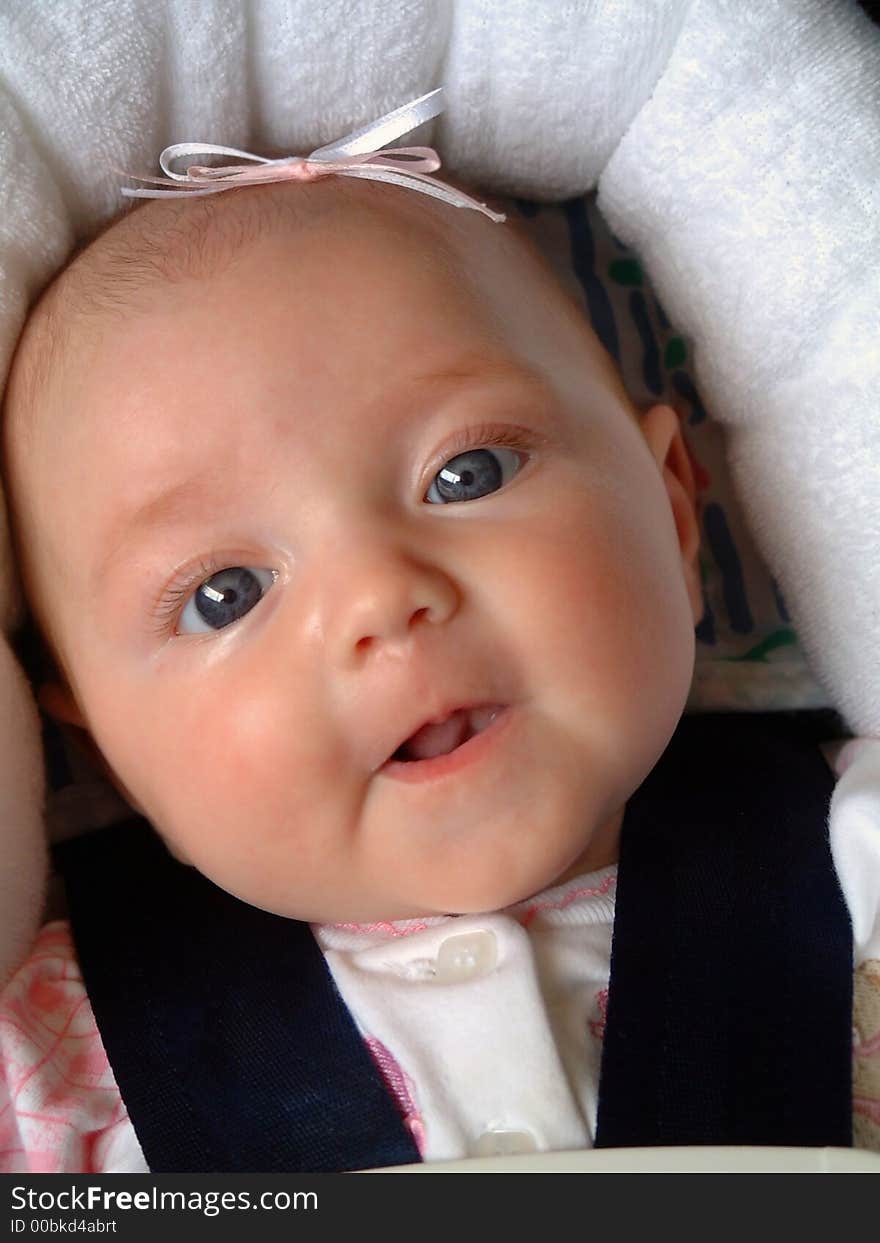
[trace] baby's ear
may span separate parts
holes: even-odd
[[[75,726],[82,729],[87,729],[86,722],[72,693],[66,686],[59,682],[46,682],[37,689],[37,700],[42,710],[59,722]]]
[[[53,680],[42,683],[37,692],[37,699],[41,709],[59,723],[74,727],[78,731],[75,737],[76,744],[84,753],[87,760],[99,775],[112,786],[134,812],[143,815],[143,810],[114,772],[93,739],[84,716],[80,709],[72,692],[63,682]]]
[[[109,776],[108,768],[94,743],[83,715],[72,692],[62,681],[51,680],[43,683],[38,687],[36,696],[39,706],[47,715],[60,724],[74,727],[76,731],[76,743],[85,753],[90,762],[105,776]]]
[[[681,430],[679,417],[669,405],[656,405],[639,417],[641,430],[660,470],[666,487],[676,527],[682,560],[682,566],[696,624],[702,616],[704,605],[698,567],[698,555],[700,540],[696,485],[690,458]]]

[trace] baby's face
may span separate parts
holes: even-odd
[[[147,304],[76,335],[65,346],[63,383],[46,391],[28,464],[20,463],[28,498],[20,528],[29,551],[28,581],[49,618],[69,687],[48,700],[87,727],[132,802],[159,828],[173,850],[225,889],[262,908],[310,921],[361,921],[498,908],[580,869],[613,861],[623,806],[665,748],[684,706],[691,678],[697,610],[693,509],[680,483],[683,452],[674,413],[656,408],[640,427],[628,412],[592,334],[520,243],[483,218],[392,190],[379,210],[348,210],[305,231],[279,223],[215,275],[167,285]],[[422,733],[410,755],[459,746],[439,759],[394,759],[422,725],[439,720],[447,727]]]

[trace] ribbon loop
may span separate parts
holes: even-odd
[[[336,157],[374,152],[440,114],[444,110],[443,87],[434,90],[400,107],[344,137],[315,150],[310,158],[319,158],[326,153]]]
[[[186,181],[189,171],[185,174],[174,172],[170,166],[172,161],[183,156],[192,156],[203,157],[207,155],[219,155],[234,156],[263,164],[273,162],[262,157],[238,149],[208,144],[188,143],[178,143],[164,149],[161,153],[159,159],[160,166],[167,177],[177,181]]]
[[[164,178],[128,175],[132,180],[162,188],[152,189],[121,188],[124,197],[154,198],[200,196],[242,186],[288,180],[312,180],[328,175],[351,176],[384,182],[423,193],[454,206],[477,210],[499,224],[507,218],[481,202],[431,176],[442,164],[436,151],[429,147],[394,148],[377,154],[390,143],[441,113],[444,107],[442,87],[429,92],[341,138],[314,150],[310,155],[269,159],[240,149],[202,143],[177,143],[165,148],[158,159]],[[202,159],[214,155],[246,160],[260,168],[234,162],[212,166],[191,162],[184,173],[174,171],[172,163],[182,158]]]

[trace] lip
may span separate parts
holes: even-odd
[[[503,705],[497,716],[481,733],[477,734],[447,754],[424,760],[398,761],[391,758],[379,769],[379,773],[395,780],[415,784],[437,780],[456,773],[476,763],[489,754],[505,730],[512,716],[511,705]]]

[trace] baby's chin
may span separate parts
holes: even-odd
[[[477,915],[503,910],[529,900],[543,892],[616,862],[619,837],[618,817],[587,840],[558,842],[552,854],[547,848],[538,852],[506,852],[503,861],[485,851],[465,869],[458,867],[418,869],[419,875],[398,875],[399,887],[382,883],[336,887],[323,879],[303,888],[290,877],[290,885],[279,884],[279,874],[243,876],[241,869],[213,868],[207,856],[194,859],[167,833],[161,834],[167,849],[178,862],[195,868],[210,881],[240,901],[277,916],[315,925],[375,924],[445,916]]]
[[[525,900],[544,889],[552,886],[546,885],[513,887],[496,885],[477,893],[460,894],[449,888],[446,898],[436,893],[421,898],[368,899],[334,903],[332,898],[315,906],[299,907],[295,903],[280,910],[278,905],[268,904],[241,894],[232,895],[272,914],[315,925],[360,925],[383,924],[420,919],[483,914],[504,909]]]
[[[499,880],[465,893],[451,889],[444,895],[433,894],[424,901],[398,901],[358,907],[357,917],[337,911],[331,918],[311,919],[307,922],[322,924],[399,922],[413,919],[486,914],[503,910],[527,901],[548,890],[605,865],[598,863],[588,869],[580,859],[568,867],[549,871],[546,875],[516,884],[506,883]]]

